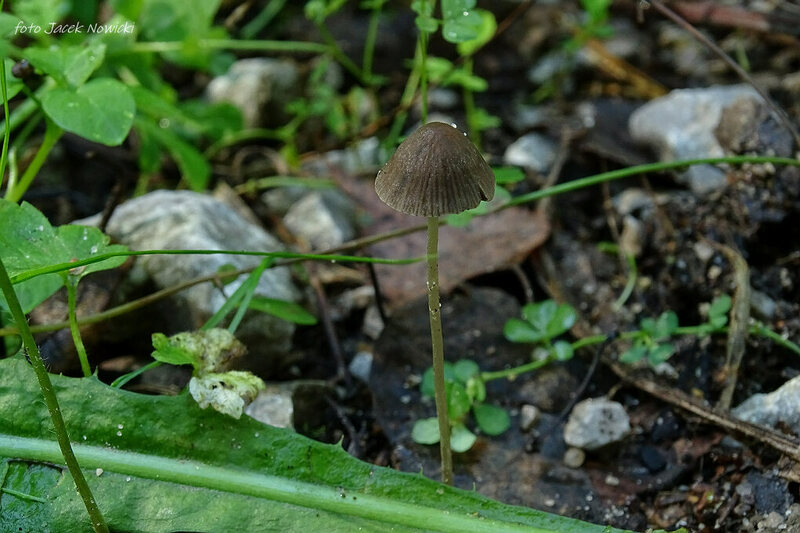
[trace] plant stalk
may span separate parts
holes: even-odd
[[[58,443],[66,464],[89,515],[94,530],[98,533],[108,533],[109,529],[77,461],[72,449],[66,427],[51,380],[29,328],[24,314],[15,293],[2,259],[0,257],[0,289],[4,294],[10,311],[19,329],[19,332],[38,381],[54,427]]]
[[[427,275],[428,305],[431,333],[435,399],[440,438],[440,445],[442,472],[442,480],[445,484],[453,485],[453,477],[452,454],[450,446],[450,428],[444,374],[443,340],[438,278],[438,217],[432,216],[428,218],[427,233]]]
[[[77,300],[76,296],[77,288],[77,279],[67,275],[66,285],[68,298],[68,317],[72,339],[79,359],[84,377],[90,377],[92,374],[88,359],[88,357],[80,332],[79,326],[77,320]]]
[[[64,132],[62,129],[49,119],[46,119],[46,128],[43,140],[33,159],[28,166],[19,181],[13,189],[7,189],[5,196],[7,200],[14,202],[19,202],[46,160],[51,151]]]

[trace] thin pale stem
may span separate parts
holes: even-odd
[[[13,189],[9,188],[6,192],[6,199],[13,202],[18,202],[27,190],[35,177],[38,173],[53,148],[64,132],[60,127],[48,119],[44,137],[42,142],[33,159],[26,169],[19,181]]]
[[[450,430],[444,373],[443,339],[439,293],[438,274],[438,217],[428,217],[427,234],[427,277],[428,303],[431,332],[435,398],[440,437],[440,445],[442,469],[442,479],[445,484],[453,485],[453,477],[452,455],[450,445]]]
[[[82,372],[85,378],[91,376],[91,369],[89,364],[88,357],[80,332],[77,320],[76,311],[77,304],[76,299],[77,280],[68,279],[66,283],[68,302],[68,317],[72,339],[78,356],[80,361]]]
[[[21,337],[40,387],[52,421],[61,453],[89,515],[94,530],[99,533],[108,533],[109,529],[84,476],[79,464],[73,452],[66,427],[51,380],[30,330],[27,326],[27,321],[15,293],[2,259],[0,257],[0,289],[4,294],[10,311],[20,331]]]

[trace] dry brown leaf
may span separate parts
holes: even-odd
[[[489,215],[474,218],[468,226],[459,228],[442,225],[439,236],[439,276],[440,290],[445,293],[472,277],[502,269],[521,261],[533,250],[543,243],[549,235],[549,225],[544,216],[524,208],[514,207]],[[340,186],[360,204],[372,221],[365,229],[365,235],[373,235],[425,223],[425,218],[406,215],[390,208],[381,202],[373,188],[372,180],[358,180],[353,178],[339,177]],[[406,265],[375,265],[382,295],[394,306],[398,306],[426,293],[425,277],[425,262]],[[422,257],[426,252],[426,235],[423,230],[409,235],[384,241],[370,247],[371,255],[395,259]]]

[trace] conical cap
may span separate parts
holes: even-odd
[[[494,174],[475,146],[469,141],[465,134],[453,126],[439,122],[431,122],[421,127],[404,140],[386,164],[378,173],[375,183],[376,192],[383,202],[398,211],[417,216],[436,216],[461,212],[475,207],[483,200],[490,200],[494,197],[495,181]]]

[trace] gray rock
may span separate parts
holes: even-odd
[[[612,204],[619,215],[629,215],[638,210],[653,208],[654,203],[652,195],[643,189],[635,188],[627,188],[612,198]]]
[[[743,85],[675,90],[642,106],[631,115],[628,128],[634,140],[650,146],[657,151],[661,160],[666,161],[725,156],[724,151],[714,133],[719,124],[724,109],[743,99],[761,100],[753,88]],[[708,165],[690,167],[680,178],[697,194],[706,194],[726,185],[726,175],[721,169]]]
[[[784,423],[796,434],[800,435],[800,375],[788,381],[771,393],[765,394],[755,394],[730,411],[735,417],[752,423],[774,427],[780,422]]]
[[[294,409],[292,399],[292,387],[281,384],[268,384],[265,389],[260,392],[254,401],[247,406],[244,411],[247,415],[266,424],[276,427],[285,428],[293,428],[293,419]]]
[[[557,51],[542,56],[528,71],[526,75],[527,79],[532,83],[537,85],[541,85],[549,82],[560,73],[568,69],[569,65],[569,60],[565,51]]]
[[[371,285],[363,285],[353,289],[346,290],[331,300],[329,300],[329,314],[331,319],[335,322],[344,320],[350,316],[355,310],[363,310],[370,306],[375,300],[375,288]]]
[[[361,351],[356,353],[348,366],[349,372],[355,377],[368,384],[371,371],[373,359],[373,354],[369,352]]]
[[[126,202],[116,209],[107,226],[107,233],[116,240],[135,250],[160,249],[186,249],[275,251],[283,249],[280,242],[260,227],[248,222],[225,204],[208,196],[188,191],[164,191],[153,192]],[[257,266],[262,259],[252,256],[216,255],[155,255],[138,257],[132,278],[151,278],[159,288],[170,287],[194,278],[215,273],[226,263],[240,269]],[[266,367],[288,351],[294,328],[292,324],[263,313],[249,313],[240,325],[236,335],[248,346],[250,360],[259,360]],[[197,328],[225,303],[227,297],[209,282],[188,288],[173,297],[178,310],[163,327],[165,333]],[[256,290],[257,295],[295,302],[299,299],[299,291],[292,283],[288,268],[275,268],[264,271]],[[229,296],[246,279],[244,275],[225,287]]]
[[[760,319],[767,321],[771,321],[775,316],[777,309],[777,304],[770,296],[763,292],[756,290],[751,290],[751,311]]]
[[[281,60],[270,58],[252,58],[237,60],[225,74],[211,80],[206,89],[207,98],[212,102],[229,102],[241,110],[245,127],[260,127],[279,124],[285,114],[284,107],[293,98],[298,95],[299,72],[295,63],[289,60]]]
[[[289,186],[285,187],[276,187],[268,190],[263,193],[260,198],[266,207],[270,214],[282,217],[287,213],[292,206],[306,195],[309,191],[308,187],[298,186]]]
[[[368,307],[365,313],[362,325],[362,332],[368,337],[372,339],[377,339],[383,330],[385,325],[377,305],[374,303]]]
[[[536,106],[517,103],[514,106],[513,111],[508,114],[507,120],[515,132],[521,133],[545,125],[552,115],[548,112],[546,107],[542,106]]]
[[[546,172],[552,164],[556,156],[557,144],[549,138],[543,135],[536,133],[528,133],[518,139],[507,148],[504,155],[504,163],[510,165],[516,165],[532,169],[540,173]]]
[[[326,396],[333,395],[333,391],[329,385],[323,381],[309,380],[299,380],[287,382],[266,384],[266,388],[260,392],[256,399],[247,406],[244,411],[247,415],[262,422],[276,427],[289,428],[318,427],[319,421],[317,417],[327,409]]]
[[[631,430],[628,416],[623,406],[617,402],[611,401],[604,398],[594,398],[585,400],[576,404],[564,429],[564,440],[570,446],[587,450],[594,450],[615,442],[619,442],[629,434]]]
[[[586,456],[585,452],[579,448],[571,447],[566,450],[563,459],[563,463],[568,467],[573,469],[578,468],[583,465],[585,460]]]
[[[428,100],[430,108],[445,110],[453,110],[459,103],[460,98],[458,93],[455,90],[447,88],[434,88],[428,92]]]
[[[519,422],[521,431],[526,432],[530,431],[533,428],[540,416],[540,411],[536,406],[529,404],[524,404],[520,410],[520,418]]]
[[[355,217],[352,203],[344,194],[337,190],[312,191],[290,207],[283,220],[287,229],[310,244],[313,250],[325,250],[342,244],[355,237],[354,219]]]
[[[329,151],[319,158],[314,159],[303,165],[303,170],[311,174],[326,177],[330,176],[332,167],[343,173],[356,175],[365,174],[374,174],[384,161],[382,150],[380,146],[380,142],[377,137],[371,137],[360,141],[344,149]]]

